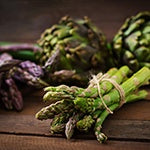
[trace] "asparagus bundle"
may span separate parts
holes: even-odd
[[[48,84],[44,81],[41,79],[44,75],[44,73],[41,67],[30,61],[23,61],[25,62],[21,62],[18,66],[12,68],[9,72],[10,75],[15,79],[19,81],[27,84],[28,85],[38,88],[42,88],[46,86],[48,86]]]
[[[1,55],[0,56],[0,99],[3,104],[4,104],[7,109],[12,109],[13,107],[17,110],[20,111],[22,109],[23,105],[23,101],[21,93],[18,88],[15,82],[11,76],[9,76],[9,73],[8,73],[10,69],[20,63],[20,61],[18,60],[13,60],[11,56],[6,53],[5,53]]]
[[[85,89],[83,88],[63,86],[53,87],[49,87],[45,88],[46,93],[44,96],[44,101],[52,101],[54,97],[55,102],[48,106],[43,108],[36,114],[36,118],[40,120],[49,119],[54,118],[52,122],[52,129],[53,133],[60,133],[65,132],[67,138],[69,139],[73,134],[75,128],[80,131],[87,132],[93,125],[95,126],[94,131],[98,141],[103,143],[107,138],[101,131],[102,124],[107,116],[115,110],[121,107],[125,103],[132,102],[143,99],[147,96],[147,91],[143,90],[137,92],[137,89],[150,79],[150,70],[146,67],[144,67],[132,76],[128,78],[129,73],[130,75],[130,69],[126,66],[124,66],[119,69],[120,70],[114,69],[109,70],[105,75],[101,76],[98,74],[96,78],[99,85],[93,82],[93,78],[89,83],[89,86]],[[98,85],[100,87],[101,97],[99,94]],[[120,87],[116,89],[116,84]],[[115,89],[114,87],[115,84]]]
[[[43,71],[40,66],[39,66],[32,62],[28,61],[21,62],[23,61],[13,59],[9,54],[5,53],[4,52],[1,56],[0,54],[0,99],[7,109],[12,109],[14,108],[19,111],[22,110],[23,106],[23,100],[22,95],[20,91],[18,86],[15,81],[18,81],[26,83],[28,85],[30,85],[37,88],[42,88],[46,86],[48,86],[49,85],[40,78],[43,76]]]

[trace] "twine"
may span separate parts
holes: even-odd
[[[100,87],[99,82],[102,81],[107,81],[111,83],[116,88],[120,95],[120,102],[119,109],[125,102],[125,94],[123,89],[122,88],[115,80],[108,78],[110,76],[108,74],[104,74],[103,76],[102,72],[99,77],[98,79],[95,75],[91,76],[93,77],[93,80],[91,81],[94,85],[96,83],[99,96],[102,102],[102,103],[107,111],[112,114],[114,113],[109,109],[104,100],[102,96]]]

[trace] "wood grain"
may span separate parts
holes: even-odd
[[[90,140],[75,140],[67,141],[66,139],[60,138],[54,138],[42,137],[26,136],[14,135],[10,135],[0,134],[0,142],[1,140],[0,150],[67,150],[65,149],[72,150],[93,150],[91,149],[98,150],[104,149],[107,150],[148,150],[150,147],[150,143],[142,142],[138,142],[120,141],[107,141],[107,143],[105,144],[101,144],[96,141]]]
[[[50,120],[42,121],[37,120],[34,116],[28,115],[19,115],[21,116],[11,115],[8,116],[4,115],[0,115],[0,133],[20,134],[23,135],[23,134],[28,135],[34,135],[49,136],[64,137],[64,135],[58,134],[53,135],[49,133],[49,128]],[[150,141],[150,131],[149,129],[150,125],[150,121],[124,120],[117,120],[109,119],[107,120],[106,120],[103,126],[103,131],[109,138],[118,139],[142,140],[146,140]],[[94,133],[84,134],[79,133],[75,135],[75,139],[76,138],[82,139],[80,138],[89,139],[95,139],[95,136],[92,134]]]

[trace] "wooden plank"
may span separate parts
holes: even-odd
[[[29,135],[27,134],[34,135],[52,136],[61,137],[65,135],[57,134],[53,135],[49,133],[49,128],[50,120],[44,121],[40,121],[34,118],[34,116],[28,115],[23,115],[19,116],[13,115],[5,116],[7,115],[0,115],[0,133],[22,134]],[[103,132],[111,138],[122,139],[141,140],[150,140],[150,131],[149,129],[150,125],[150,121],[126,120],[115,120],[110,119],[106,120],[103,126]],[[94,133],[84,134],[79,133],[75,135],[75,138],[84,138],[95,139],[95,136],[92,134]]]
[[[56,138],[40,137],[28,136],[10,135],[0,134],[0,150],[23,150],[39,150],[43,149],[46,150],[77,150],[75,149],[82,150],[93,150],[91,149],[98,150],[141,150],[148,150],[150,147],[150,143],[142,142],[138,142],[120,141],[109,141],[105,144],[101,144],[99,143],[95,140],[75,140],[67,141],[66,139],[60,138]]]

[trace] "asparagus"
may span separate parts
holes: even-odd
[[[27,71],[21,68],[17,67],[13,67],[10,71],[11,72],[9,72],[12,77],[17,80],[25,83],[28,85],[39,88],[43,88],[44,87],[49,85],[44,81],[38,77],[35,76],[31,74]]]
[[[0,53],[8,53],[16,59],[27,60],[36,61],[35,54],[36,53],[37,53],[36,56],[40,50],[41,52],[41,48],[37,45],[36,44],[22,43],[12,43],[4,42],[0,42]]]
[[[82,132],[88,132],[91,127],[92,127],[95,122],[95,121],[99,116],[102,112],[102,110],[97,110],[93,112],[93,113],[89,115],[85,115],[82,119],[78,120],[78,122],[76,124],[77,129]]]
[[[29,50],[35,52],[41,50],[41,49],[38,45],[26,43],[12,43],[4,42],[0,42],[0,52],[4,52],[7,53],[11,51],[18,52],[18,50]]]
[[[0,72],[4,72],[8,71],[13,67],[20,63],[22,61],[18,60],[14,60],[9,54],[5,53],[4,53],[0,55]]]
[[[70,88],[70,87],[63,85],[56,87],[49,87],[45,88],[45,91],[48,91],[44,96],[43,98],[44,100],[47,99],[51,99],[49,98],[53,99],[50,101],[54,101],[55,98],[57,100],[61,98],[65,99],[63,98],[70,99],[74,99],[74,97],[70,95],[68,95],[69,94],[71,93],[72,94],[78,91],[79,92],[81,93],[83,90],[82,88],[78,88],[73,86],[73,87]],[[76,116],[71,117],[69,122],[68,122],[66,127],[67,127],[65,131],[66,131],[66,137],[69,138],[72,136],[75,125],[75,124],[78,120],[78,119],[81,114],[77,114]],[[118,69],[114,68],[112,69],[111,69],[107,72],[110,76],[114,74],[117,70]],[[49,94],[49,90],[52,93],[50,94]],[[73,95],[77,95],[79,94],[75,94]],[[63,95],[64,93],[65,95],[65,96]],[[67,92],[67,95],[66,94]],[[58,97],[55,97],[56,96]]]
[[[46,93],[43,97],[43,99],[45,102],[48,101],[52,101],[57,100],[57,101],[62,99],[62,98],[64,99],[68,99],[73,100],[75,95],[77,95],[78,91],[80,94],[80,90],[82,93],[83,89],[82,88],[74,87],[76,86],[71,87],[64,85],[59,85],[61,86],[53,87],[48,87],[43,90],[47,92]]]
[[[22,61],[18,60],[14,60],[9,54],[5,53],[4,53],[0,55],[0,96],[3,103],[5,107],[5,108],[9,109],[13,109],[14,108],[19,111],[23,108],[23,101],[21,93],[18,88],[15,82],[11,76],[9,74],[9,70],[13,67],[20,63]]]
[[[68,118],[74,110],[71,110],[66,113],[62,112],[59,112],[59,114],[52,117],[54,117],[54,118],[50,129],[51,133],[60,133],[64,131],[65,126],[66,126],[65,133],[67,138],[70,139],[73,133],[76,124],[77,129],[80,131],[82,131],[87,132],[95,122],[95,120],[91,117],[93,116],[84,116],[83,122],[79,121],[78,121],[80,117],[84,114],[74,113],[72,117]],[[127,103],[132,102],[139,100],[143,98],[147,95],[147,92],[145,90],[141,90],[141,91],[135,94],[132,94],[127,97],[126,100]],[[113,109],[118,108],[119,104],[120,103],[116,104],[115,103],[115,108]],[[102,137],[102,135],[104,139],[104,134],[103,134],[102,134],[98,137]],[[69,121],[67,123],[67,119],[69,118]],[[107,113],[109,114],[108,111]],[[46,119],[48,119],[47,117]]]
[[[60,100],[62,101],[57,101],[57,102],[50,105],[41,109],[37,114],[36,112],[36,118],[40,120],[43,120],[52,118],[56,115],[62,112],[68,112],[72,110],[73,108],[73,104],[70,100],[66,101],[68,100]]]
[[[74,130],[76,126],[77,121],[84,115],[81,113],[74,113],[76,114],[72,114],[74,115],[70,117],[68,122],[66,123],[65,134],[67,139],[70,139],[72,136],[74,132]]]
[[[0,96],[3,103],[7,109],[12,109],[14,108],[19,111],[22,110],[23,106],[23,101],[21,93],[18,88],[15,82],[17,80],[25,83],[32,86],[39,88],[44,87],[49,85],[41,79],[43,77],[44,73],[41,67],[30,61],[24,61],[24,62],[19,60],[13,59],[12,56],[6,53],[4,53],[0,55]]]
[[[73,100],[68,98],[60,100],[60,97],[58,97],[58,101],[55,103],[42,109],[36,114],[36,118],[40,120],[55,118],[56,116],[56,119],[54,119],[54,124],[52,128],[54,132],[60,132],[64,131],[64,126],[66,126],[65,133],[67,138],[70,139],[73,134],[75,128],[76,126],[78,130],[86,132],[87,131],[91,128],[94,123],[95,123],[95,134],[100,142],[104,142],[107,138],[102,132],[101,134],[101,126],[104,120],[108,115],[109,113],[103,105],[99,97],[97,96],[96,98],[90,97],[79,97],[80,95],[76,94],[78,95],[75,95]],[[143,68],[133,75],[133,76],[126,80],[122,79],[119,84],[124,91],[124,93],[125,97],[124,97],[123,101],[119,98],[121,97],[119,92],[115,89],[110,90],[110,91],[103,95],[104,100],[107,106],[112,111],[122,106],[122,104],[129,102],[133,102],[137,100],[139,100],[143,98],[147,95],[147,91],[141,91],[137,93],[134,92],[142,85],[150,79],[150,71],[148,68],[144,67]],[[51,91],[57,93],[64,91],[65,87],[64,84],[63,86],[55,87],[49,87],[44,90],[49,91]],[[91,85],[91,89],[96,87],[92,82],[88,89]],[[67,95],[67,88],[71,91],[71,95],[73,95],[71,89],[71,88],[67,86],[66,91]],[[66,120],[61,119],[61,117],[59,121],[59,116],[63,116]],[[68,116],[69,113],[73,113],[73,116],[72,114]],[[102,84],[100,80],[100,85]],[[56,122],[55,124],[55,120],[57,120]],[[123,82],[121,85],[122,80]],[[84,88],[83,91],[81,92],[84,92]],[[123,102],[125,103],[120,103]],[[96,122],[94,121],[97,120]]]
[[[97,120],[95,126],[95,134],[97,138],[97,140],[101,143],[107,140],[107,136],[104,136],[106,135],[100,132],[102,127],[103,126],[101,126],[106,117],[109,115],[109,112],[104,110],[104,111]],[[118,109],[119,104],[114,104],[108,108],[112,111],[114,111],[117,107]]]
[[[53,133],[59,133],[64,132],[66,123],[72,113],[72,111],[68,112],[70,113],[61,113],[55,116],[54,117],[51,124],[50,128],[50,132]]]
[[[126,66],[121,67],[113,76],[112,76],[109,78],[115,81],[119,84],[123,81],[126,76],[130,73],[130,69]],[[92,86],[91,88],[90,84],[89,87],[82,92],[81,95],[78,96],[82,97],[92,97],[94,98],[98,96],[98,93],[97,86],[95,83],[93,88]],[[112,83],[111,83],[107,81],[103,81],[105,82],[100,82],[101,93],[102,95],[109,92],[113,87]],[[98,78],[97,80],[99,80]]]
[[[126,97],[131,93],[150,79],[150,70],[148,68],[144,67],[141,69],[130,78],[123,83],[122,82],[121,87],[124,91],[125,97]],[[82,112],[87,113],[91,113],[98,109],[104,109],[104,107],[100,99],[101,98],[91,98],[77,97],[74,101],[75,107]],[[109,106],[120,101],[120,96],[119,92],[115,89],[113,89],[107,94],[103,96],[103,98],[105,102],[106,105]]]
[[[77,122],[77,127],[80,131],[88,131],[90,127],[91,128],[91,126],[94,124],[94,121],[93,118],[97,118],[102,111],[100,110],[95,111],[92,113],[92,116],[91,115],[87,115],[82,120],[80,120]],[[114,75],[110,78],[116,81],[116,82],[122,83],[123,80],[125,79],[123,77],[125,77],[131,71],[129,69],[127,66],[123,66],[122,68],[119,69],[119,71],[114,74]],[[113,85],[107,81],[105,81],[99,85],[101,85],[101,88],[104,88],[101,90],[101,94],[107,93],[112,88]],[[94,91],[93,93],[95,92],[96,93],[95,96],[97,95],[98,96],[97,94],[99,93],[97,93],[97,88],[95,87],[95,89],[93,91],[94,85],[91,86],[91,85],[88,86],[88,88],[87,88],[86,90],[91,92],[91,90],[89,90],[89,88],[91,88],[93,92]],[[88,122],[88,123],[85,123],[85,122]],[[107,86],[106,84],[108,84]],[[96,91],[94,91],[96,89]],[[83,127],[82,125],[84,125]],[[106,87],[108,87],[106,88]],[[104,89],[106,89],[104,90]],[[89,120],[87,121],[87,120]],[[88,89],[88,90],[87,89]],[[90,94],[90,93],[89,93]],[[93,97],[93,96],[92,96]]]
[[[18,66],[22,69],[28,72],[35,77],[40,77],[40,78],[44,76],[44,72],[42,68],[38,65],[28,60],[26,61],[21,62]]]
[[[91,127],[95,124],[96,119],[98,119],[99,115],[100,117],[102,112],[103,112],[102,110],[99,110],[95,111],[93,114],[89,115],[85,115],[83,119],[79,120],[76,124],[77,129],[82,132],[88,132]],[[138,93],[132,94],[128,96],[127,95],[126,102],[128,103],[143,99],[144,98],[147,96],[147,92],[144,90],[139,91]],[[119,106],[119,104],[114,104],[116,105],[112,106],[115,110],[115,107]],[[107,113],[109,114],[108,110]],[[105,111],[107,110],[103,110]],[[102,135],[101,137],[103,137]]]
[[[17,87],[13,79],[11,78],[5,78],[7,79],[3,79],[2,84],[0,91],[0,95],[2,100],[4,104],[7,109],[13,109],[13,107],[18,111],[22,110],[23,106],[23,101],[21,93]]]
[[[85,115],[83,119],[78,121],[76,124],[77,129],[82,132],[86,132],[90,129],[88,128],[92,128],[91,127],[94,123],[95,121],[91,115]]]
[[[80,120],[73,121],[76,122],[77,122],[77,128],[80,130],[87,131],[90,126],[94,123],[94,120],[92,120],[90,114],[89,116],[85,116],[83,119],[83,120],[78,121]],[[113,79],[117,79],[118,74],[121,72],[124,76],[129,72],[129,68],[125,66],[123,67],[116,73],[117,70],[114,68],[109,70],[107,73],[110,77],[111,75]],[[90,86],[89,84],[88,89],[93,87],[94,89],[95,84],[94,86],[93,82],[90,82]],[[101,74],[98,74],[97,76],[98,80],[101,76],[98,76]],[[106,87],[106,92],[110,91],[109,90],[108,88],[108,91]],[[81,126],[83,127],[81,130]],[[71,129],[73,130],[73,126]],[[106,83],[102,84],[105,85],[105,84]],[[110,88],[112,88],[111,85]],[[78,95],[81,96],[81,95],[82,94]],[[84,96],[83,93],[82,96]],[[81,113],[77,114],[80,115],[80,114]],[[87,122],[89,123],[84,123]],[[120,80],[122,80],[121,78]],[[104,87],[103,85],[102,87]],[[71,135],[70,133],[69,135]],[[115,76],[112,76],[113,75]]]
[[[93,130],[95,130],[95,134],[97,138],[97,140],[101,143],[105,142],[107,140],[107,136],[103,133],[101,132],[102,126],[103,123],[106,118],[109,114],[110,113],[106,110],[104,110],[100,115],[96,121],[95,125],[95,129]],[[135,101],[144,99],[147,95],[148,93],[144,90],[139,91],[138,93],[129,95],[126,99],[126,103],[133,102]],[[112,111],[116,110],[119,106],[120,104],[118,103],[114,103],[116,104],[113,104],[108,108]]]
[[[15,108],[15,109],[19,111],[22,110],[23,106],[23,100],[22,95],[17,86],[12,78],[8,78],[10,79],[7,79],[5,83],[8,85],[9,89],[9,95],[10,93],[9,98],[11,98],[12,104]]]
[[[43,98],[44,101],[52,101],[56,100],[54,101],[58,100],[57,101],[63,98],[64,99],[68,99],[73,100],[76,96],[80,95],[78,96],[84,96],[84,94],[83,94],[85,90],[82,88],[81,88],[74,86],[70,87],[65,85],[59,85],[61,86],[53,87],[46,87],[44,90],[46,93]],[[113,68],[111,69],[106,73],[110,76],[114,76],[113,75],[115,76],[112,78],[117,79],[116,75],[118,74],[114,75],[117,72],[117,69],[115,68]],[[123,70],[124,74],[123,72],[124,76],[126,73],[127,75],[129,71],[128,67],[124,67],[120,70]],[[93,82],[91,82],[89,86],[91,87],[93,86]],[[98,78],[100,74],[101,76],[101,73],[100,72],[97,76]],[[105,86],[105,82],[103,85],[104,85],[103,87]]]
[[[102,110],[97,110],[95,111],[91,114],[93,119],[97,119],[97,118],[102,112]]]

